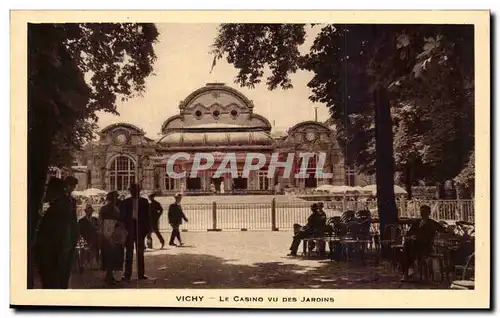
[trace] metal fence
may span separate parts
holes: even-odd
[[[268,202],[252,203],[225,203],[209,202],[197,204],[183,204],[182,208],[189,221],[183,224],[182,228],[191,231],[246,230],[267,230],[292,229],[294,223],[305,224],[310,214],[310,208],[311,202],[278,202],[272,200]],[[398,202],[399,217],[419,217],[419,207],[424,204],[431,206],[431,218],[438,220],[457,221],[462,220],[474,223],[474,200],[415,200],[413,201]],[[325,211],[328,217],[339,216],[346,210],[355,210],[370,209],[373,217],[378,217],[376,201],[361,202],[351,201],[326,201],[325,206]],[[169,206],[164,206],[165,213],[161,217],[159,225],[160,230],[169,230],[167,211]],[[78,210],[80,216],[84,215],[82,205]],[[94,205],[94,210],[98,213],[100,205]]]

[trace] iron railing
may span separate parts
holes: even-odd
[[[292,229],[294,223],[305,224],[310,214],[310,208],[311,202],[304,201],[292,202],[277,202],[273,198],[270,202],[248,203],[217,203],[216,201],[196,204],[183,204],[182,208],[189,221],[183,224],[182,228],[191,231],[248,230],[267,230]],[[431,206],[431,217],[436,220],[458,221],[460,220],[474,223],[474,200],[415,200],[411,201],[398,201],[399,217],[419,217],[419,207],[424,204]],[[325,211],[328,217],[339,216],[346,210],[353,210],[370,209],[373,217],[378,217],[376,201],[361,202],[351,201],[326,201],[325,206]],[[169,229],[168,218],[168,205],[166,205],[159,224],[160,230],[164,231]],[[78,216],[84,215],[83,206],[78,206]],[[97,203],[94,207],[97,215],[101,205]]]

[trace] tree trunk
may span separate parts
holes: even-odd
[[[28,168],[27,174],[28,182],[27,204],[28,210],[28,243],[27,288],[32,290],[34,283],[34,270],[33,245],[36,234],[36,230],[39,220],[39,212],[42,207],[42,202],[44,194],[46,178],[47,177],[52,141],[54,134],[53,116],[43,112],[43,108],[37,108],[33,107],[28,109],[28,156],[27,160]]]
[[[406,163],[405,168],[405,189],[407,193],[407,200],[412,200],[412,184],[413,182],[411,165],[410,163]]]
[[[377,196],[377,206],[379,214],[381,237],[382,240],[389,239],[390,233],[386,233],[385,229],[387,225],[397,224],[397,209],[395,200],[394,185],[394,173],[393,140],[392,121],[389,101],[386,89],[382,87],[378,87],[374,93],[375,115],[375,131],[376,153],[376,174]],[[382,250],[383,255],[387,255],[388,251]]]

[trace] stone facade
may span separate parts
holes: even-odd
[[[342,153],[335,139],[335,130],[323,123],[311,121],[300,122],[289,129],[286,134],[276,135],[267,119],[255,113],[253,102],[238,91],[223,84],[211,83],[193,92],[179,104],[179,114],[168,118],[161,127],[162,136],[156,140],[146,137],[144,131],[138,127],[127,123],[116,123],[101,130],[99,140],[88,147],[82,155],[83,161],[78,163],[85,166],[89,169],[86,186],[108,190],[126,190],[131,182],[140,182],[144,190],[151,190],[165,194],[181,191],[195,193],[208,193],[215,187],[218,191],[226,193],[273,193],[276,189],[291,188],[312,188],[322,184],[353,185],[364,178],[352,173],[347,176]],[[304,179],[284,178],[278,174],[270,179],[264,177],[267,172],[267,165],[259,171],[252,171],[248,179],[238,178],[234,179],[229,175],[223,175],[221,179],[213,179],[213,173],[220,163],[220,157],[227,152],[236,153],[239,172],[244,162],[244,155],[249,152],[264,153],[268,158],[273,153],[323,152],[327,154],[323,171],[333,173],[333,179]],[[172,179],[167,176],[165,162],[172,154],[180,152],[192,154],[199,152],[212,153],[216,159],[215,169],[203,172],[199,178]],[[176,161],[175,171],[186,171],[189,175],[191,160]]]

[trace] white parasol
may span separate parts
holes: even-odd
[[[377,187],[376,184],[371,184],[373,185],[369,185],[362,188],[362,191],[366,192],[370,192],[374,195],[376,195],[377,191]],[[407,194],[407,192],[402,188],[400,186],[394,185],[394,191],[396,195]]]
[[[323,185],[319,187],[318,187],[313,191],[318,192],[327,192],[331,194],[343,194],[361,192],[362,188],[360,187],[354,187],[343,185]]]
[[[87,197],[100,196],[105,196],[107,193],[107,191],[95,188],[91,188],[81,191],[73,191],[72,195],[75,196]]]

